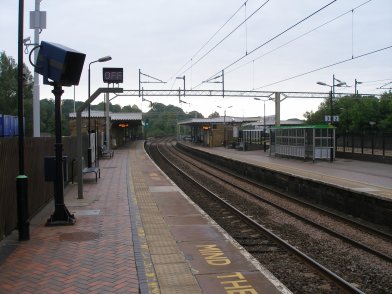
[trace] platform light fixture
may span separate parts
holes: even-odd
[[[226,114],[227,109],[229,109],[233,107],[233,106],[224,107],[220,106],[217,106],[217,108],[224,109],[224,147],[226,148],[227,143],[226,140]]]
[[[335,75],[333,75],[333,81],[332,85],[330,85],[326,83],[318,81],[317,84],[322,86],[326,86],[330,87],[330,118],[331,126],[333,123],[333,100],[335,93],[335,87],[348,87],[348,85],[344,82],[336,78],[335,79]],[[335,84],[335,82],[336,81],[339,83]]]
[[[262,99],[255,97],[254,100],[261,101],[264,103],[263,126],[263,149],[265,153],[267,149],[266,146],[266,121],[265,106],[265,102],[271,100],[271,98],[267,99]]]
[[[91,105],[89,105],[88,108],[88,150],[87,159],[88,167],[90,168],[92,164],[92,157],[91,159],[92,153],[91,144],[90,140],[91,136],[91,122],[90,124],[91,116]],[[91,94],[90,95],[91,75],[91,64],[99,62],[106,62],[112,60],[112,57],[110,56],[105,56],[89,63],[88,72],[88,99],[90,98]]]
[[[318,81],[317,84],[322,86],[326,86],[330,87],[329,99],[330,107],[330,114],[329,121],[332,126],[334,121],[333,110],[333,100],[335,93],[335,87],[348,87],[348,85],[344,82],[336,78],[335,79],[335,75],[333,75],[333,81],[332,85],[330,85],[326,83]],[[333,161],[333,157],[334,151],[332,147],[330,150],[330,159],[331,163]],[[335,82],[336,81],[339,83],[335,84]]]
[[[355,85],[354,94],[357,95],[358,95],[357,85],[360,84],[364,83],[356,80],[358,79],[355,79]]]

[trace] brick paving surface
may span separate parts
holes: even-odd
[[[65,202],[68,210],[76,216],[76,224],[72,226],[45,227],[46,218],[53,212],[53,202],[44,218],[35,221],[36,225],[31,227],[29,241],[15,242],[15,248],[0,264],[0,293],[132,293],[139,293],[139,285],[134,255],[127,189],[127,179],[128,149],[116,150],[113,158],[100,160],[101,178],[95,184],[95,177],[86,174],[84,182],[84,199],[77,199],[77,185],[70,185],[65,190]]]

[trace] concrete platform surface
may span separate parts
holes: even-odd
[[[364,192],[379,197],[392,200],[392,164],[386,164],[338,158],[332,162],[326,161],[304,161],[300,159],[269,156],[269,152],[264,152],[263,150],[247,151],[241,151],[234,149],[229,149],[222,147],[217,147],[211,148],[188,142],[179,142],[202,151],[203,151],[240,161],[255,164],[273,170],[279,171],[300,177],[312,179],[360,192]]]

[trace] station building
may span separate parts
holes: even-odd
[[[109,129],[110,137],[110,147],[113,148],[123,145],[127,140],[130,140],[142,138],[142,112],[128,113],[117,113],[109,112],[109,119],[110,125]],[[101,146],[105,144],[104,140],[106,131],[106,117],[104,111],[90,111],[90,130],[96,130],[97,140],[97,145]],[[74,112],[69,114],[69,128],[71,136],[77,136],[76,123],[76,113]],[[88,134],[88,117],[89,119],[88,111],[82,111],[82,134]]]
[[[225,146],[235,148],[244,148],[248,150],[261,149],[263,148],[262,143],[268,139],[270,130],[276,123],[274,114],[273,116],[259,117],[234,117],[230,116],[210,118],[193,118],[178,122],[177,134],[178,140],[188,140],[194,142],[196,142],[208,147],[216,147]],[[280,125],[289,126],[303,125],[303,121],[296,119],[290,119],[292,120],[280,121]]]

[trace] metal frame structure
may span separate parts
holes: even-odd
[[[302,98],[321,99],[330,98],[330,93],[320,92],[288,92],[266,91],[253,91],[231,90],[225,90],[223,87],[222,90],[183,90],[183,96],[194,97],[202,97],[200,96],[208,97],[215,96],[245,98],[267,98],[270,100],[275,101],[275,125],[280,127],[280,103],[287,98]],[[123,93],[117,94],[112,98],[110,100],[120,96],[135,96],[142,97],[161,97],[159,96],[168,97],[172,96],[175,97],[181,97],[181,89],[175,90],[146,90],[140,88],[141,83],[139,82],[139,90],[124,90]],[[334,93],[336,95],[343,96],[352,95],[352,93]],[[366,94],[362,94],[354,97],[371,96],[369,95],[380,96],[382,95]],[[158,80],[157,82],[161,83],[162,81]],[[139,80],[140,78],[140,71],[139,73]],[[157,79],[152,77],[150,78]]]
[[[326,159],[332,161],[335,157],[335,128],[325,125],[312,125],[308,126],[286,127],[273,127],[270,131],[270,155],[278,155],[303,158],[304,160],[309,159],[315,160],[318,159]]]
[[[287,98],[311,98],[320,99],[329,98],[329,93],[321,92],[288,92],[266,91],[253,91],[231,90],[185,90],[185,96],[195,97],[196,96],[206,96],[204,97],[213,96],[247,98],[264,97],[273,99],[274,94],[279,93],[284,97],[281,101]],[[184,91],[180,89],[172,90],[149,90],[143,89],[143,95],[152,97],[157,96],[172,96],[179,97],[179,92],[183,92],[181,96],[184,96]],[[142,89],[138,90],[128,90],[124,89],[124,93],[116,94],[114,98],[120,96],[137,96],[141,97],[141,93]],[[335,93],[338,95],[353,95],[350,93]]]

